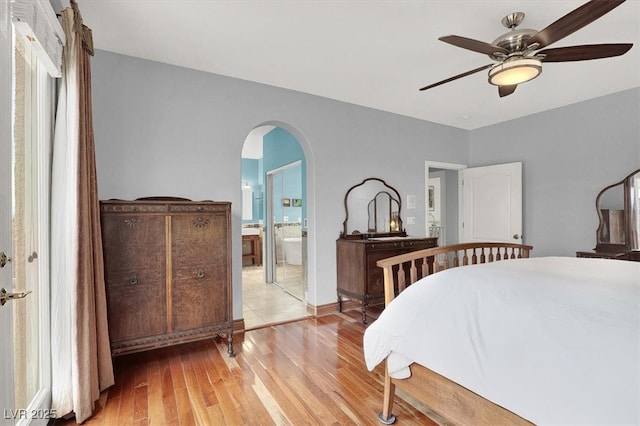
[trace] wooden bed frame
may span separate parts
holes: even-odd
[[[454,424],[496,425],[531,425],[532,423],[504,408],[484,398],[423,366],[413,363],[411,367],[411,377],[406,379],[397,379],[391,378],[385,365],[384,397],[383,410],[378,417],[383,424],[391,424],[395,422],[395,417],[392,413],[396,386],[432,410]],[[389,304],[397,294],[422,277],[453,267],[518,258],[528,258],[532,246],[511,243],[473,242],[438,247],[411,252],[377,261],[377,265],[383,268],[385,299],[385,306]]]

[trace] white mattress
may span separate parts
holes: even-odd
[[[398,378],[408,377],[411,362],[423,365],[536,424],[594,424],[609,425],[640,424],[640,263],[615,260],[559,257],[543,257],[505,261],[450,269],[430,276],[409,287],[389,305],[364,333],[364,352],[367,368],[371,370],[388,356],[391,375]]]

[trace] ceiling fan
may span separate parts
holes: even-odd
[[[542,62],[565,62],[598,59],[619,56],[627,52],[634,45],[630,43],[580,45],[539,50],[569,35],[599,18],[624,2],[624,0],[592,0],[567,14],[540,31],[528,29],[516,29],[526,15],[520,11],[504,16],[501,23],[511,30],[489,43],[455,35],[443,36],[440,40],[458,47],[485,54],[498,63],[491,63],[421,88],[421,91],[429,89],[484,70],[489,69],[488,77],[489,83],[498,86],[499,97],[503,97],[512,94],[520,84],[535,78],[542,72]]]

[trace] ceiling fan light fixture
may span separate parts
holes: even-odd
[[[502,86],[517,85],[536,78],[542,72],[542,63],[540,60],[533,58],[520,58],[516,59],[512,59],[496,65],[490,69],[488,77],[489,83],[498,86]]]

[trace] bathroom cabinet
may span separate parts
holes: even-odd
[[[218,336],[227,337],[229,354],[233,356],[233,333],[231,267],[231,203],[206,201],[201,202],[161,197],[130,201],[116,200],[100,201],[109,330],[112,354],[117,355]]]

